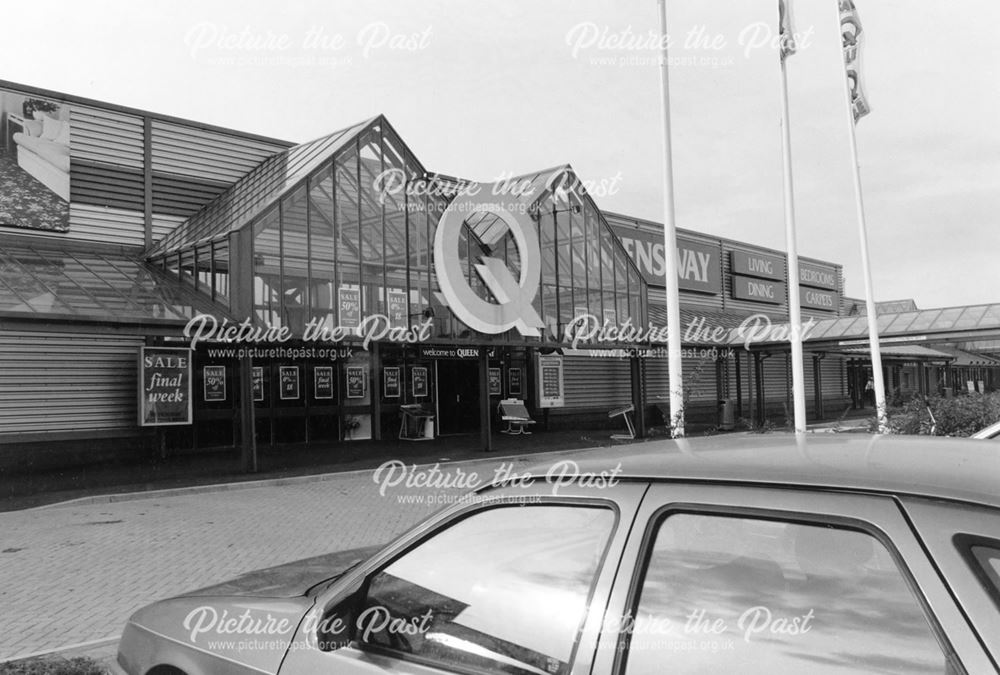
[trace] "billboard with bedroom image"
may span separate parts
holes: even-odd
[[[60,232],[69,231],[70,172],[70,107],[61,102],[6,89],[0,89],[0,129],[2,133],[0,152],[0,225]]]

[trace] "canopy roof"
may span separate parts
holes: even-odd
[[[183,284],[140,260],[116,251],[50,249],[37,244],[8,243],[0,251],[0,316],[10,318],[47,318],[142,324],[181,324],[200,312],[220,313],[219,307]]]
[[[896,344],[880,345],[880,352],[883,357],[918,361],[950,361],[954,359],[954,355],[937,348],[931,348],[920,345]],[[852,355],[870,356],[871,352],[870,347],[852,347],[842,350],[842,354]]]
[[[924,342],[929,343],[967,339],[1000,337],[1000,303],[991,304],[922,310],[880,315],[878,319],[878,329],[880,340],[903,339],[910,343]],[[828,346],[839,347],[863,346],[869,335],[868,322],[866,316],[850,316],[818,320],[805,336],[805,344],[812,348]],[[767,342],[757,342],[758,346],[773,346],[788,343],[777,339]],[[741,343],[744,339],[734,334],[729,338],[732,344]],[[783,325],[787,328],[787,320]]]

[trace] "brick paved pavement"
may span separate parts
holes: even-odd
[[[128,616],[139,607],[164,597],[226,580],[244,572],[333,551],[386,542],[441,506],[401,502],[400,495],[428,494],[427,490],[395,488],[382,498],[370,471],[339,475],[315,482],[157,497],[112,503],[72,504],[0,514],[0,661],[29,654],[119,635]],[[517,471],[562,453],[553,453],[509,460],[495,459],[448,463],[489,479],[500,461],[512,462]],[[441,490],[430,494],[457,495],[462,490]]]

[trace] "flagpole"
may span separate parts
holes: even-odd
[[[668,364],[671,436],[677,439],[685,436],[685,416],[683,396],[682,361],[675,214],[671,138],[666,7],[666,0],[659,0],[661,48],[661,74],[660,83],[662,99],[661,115],[663,126],[664,226],[664,243],[668,352]]]
[[[856,136],[856,121],[850,77],[845,75],[844,81],[846,96],[846,117],[850,142],[850,151],[857,222],[858,222],[867,318],[872,367],[872,374],[876,406],[878,433],[883,434],[888,432],[884,380],[881,356],[877,312],[873,289],[866,222]],[[869,110],[866,103],[863,115]]]
[[[795,50],[792,35],[786,35],[779,52],[781,71],[781,117],[783,164],[783,188],[788,277],[788,307],[789,315],[793,395],[794,429],[796,433],[806,432],[805,383],[804,379],[799,280],[800,282],[795,221],[794,192],[792,169],[789,104],[786,59]],[[779,20],[779,25],[790,28],[790,20],[783,16]],[[791,11],[789,7],[784,6],[783,12]]]

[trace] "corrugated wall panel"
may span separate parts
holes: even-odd
[[[242,138],[216,131],[209,131],[162,121],[154,120],[152,124],[152,166],[154,171],[200,178],[231,184],[244,175],[270,155],[284,150],[287,146],[254,139]]]
[[[141,117],[101,109],[73,106],[71,110],[71,193],[69,237],[125,245],[144,246],[143,187],[143,121]]]
[[[586,355],[574,355],[564,356],[564,374],[565,408],[611,408],[628,404],[631,400],[630,368],[628,359],[590,357]]]
[[[286,149],[284,145],[153,119],[151,138],[151,163],[153,174],[153,211],[158,214],[177,216],[188,216],[195,213],[268,157]]]
[[[717,391],[715,365],[712,359],[688,355],[682,357],[682,372],[685,388],[689,390],[691,401],[715,401]],[[645,371],[644,379],[646,400],[650,404],[665,403],[669,401],[669,377],[668,360],[666,356],[647,358],[643,360]]]
[[[143,147],[144,140],[143,121],[141,117],[105,110],[87,108],[74,105],[71,109],[71,155],[72,159],[132,168],[142,171],[144,154]]]
[[[163,214],[154,213],[152,219],[152,236],[153,242],[156,242],[180,225],[186,218],[182,216],[170,216]]]
[[[137,355],[143,338],[36,332],[0,332],[0,434],[136,429],[136,399]]]
[[[70,204],[70,229],[68,233],[34,230],[30,233],[35,236],[64,240],[68,237],[77,240],[84,240],[128,246],[144,246],[144,226],[143,214],[134,211],[79,204]],[[10,232],[18,231],[11,227]]]

